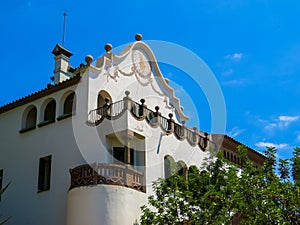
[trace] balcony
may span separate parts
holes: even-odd
[[[160,127],[162,131],[168,135],[174,134],[177,139],[181,141],[186,140],[192,146],[199,146],[202,151],[205,151],[208,145],[209,140],[208,137],[208,133],[202,133],[198,131],[196,127],[191,129],[185,126],[184,120],[181,124],[176,123],[173,119],[173,113],[168,114],[169,118],[163,117],[159,111],[159,106],[156,106],[154,111],[146,107],[144,98],[140,100],[141,104],[134,101],[128,96],[130,92],[126,92],[126,97],[119,101],[109,104],[109,100],[105,98],[106,104],[99,108],[90,111],[88,116],[87,125],[92,126],[97,126],[105,119],[111,120],[115,120],[119,118],[128,110],[135,119],[139,121],[145,120],[151,127],[156,128]]]
[[[71,179],[71,183],[70,190],[77,187],[86,186],[96,185],[100,184],[113,185],[117,185],[126,187],[134,189],[142,192],[146,192],[143,186],[143,173],[139,171],[135,170],[129,165],[108,164],[98,163],[91,164],[87,164],[76,167],[70,170]]]

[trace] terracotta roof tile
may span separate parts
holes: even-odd
[[[79,83],[81,76],[79,75],[77,75],[72,78],[55,85],[47,85],[47,87],[45,88],[30,94],[19,99],[13,101],[0,107],[0,114],[15,108],[19,106],[23,105],[40,98],[53,93],[57,91],[61,90],[65,88],[73,85]]]

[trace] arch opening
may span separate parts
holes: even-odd
[[[166,179],[172,176],[173,173],[173,169],[175,162],[173,158],[170,156],[168,155],[164,157],[164,175],[165,179]]]
[[[54,99],[50,101],[45,108],[44,115],[44,121],[47,122],[54,122],[55,120],[56,107],[56,103]]]
[[[97,98],[97,108],[103,107],[104,106],[106,102],[105,103],[105,99],[108,99],[108,103],[110,104],[112,103],[112,99],[110,95],[107,91],[103,90],[101,90],[98,95]]]
[[[25,128],[31,128],[36,126],[37,111],[36,107],[33,107],[28,113],[26,117]]]
[[[71,115],[75,113],[76,105],[76,96],[74,92],[73,92],[67,96],[64,102],[63,107],[63,114],[66,115]]]
[[[31,105],[24,110],[22,118],[22,121],[20,133],[22,133],[29,130],[34,129],[36,127],[37,117],[37,108],[35,106]]]

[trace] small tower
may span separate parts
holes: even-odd
[[[69,62],[70,58],[73,54],[68,50],[62,46],[58,44],[57,44],[51,53],[55,55],[54,59],[55,59],[54,81],[55,84],[57,84],[68,79],[69,79],[72,74],[68,71],[69,66]]]

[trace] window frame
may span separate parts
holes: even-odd
[[[50,101],[46,104],[42,113],[43,121],[41,122],[36,126],[41,127],[42,127],[48,124],[53,123],[55,122],[56,114],[56,103],[55,99],[50,99]],[[50,114],[50,117],[52,113],[52,118],[47,118]],[[50,103],[54,105],[51,107]]]
[[[34,105],[30,105],[32,106],[27,107],[23,112],[21,128],[19,131],[19,133],[24,133],[24,132],[32,130],[36,128],[37,124],[37,119],[38,111],[36,106]],[[31,124],[33,125],[28,125],[29,117],[29,116],[31,113],[35,113],[34,118],[35,119],[34,123]],[[33,109],[36,112],[32,112]]]
[[[39,162],[38,177],[38,193],[50,190],[51,184],[51,175],[52,159],[52,155],[50,155],[43,157],[39,158]]]
[[[60,109],[61,115],[56,119],[59,121],[63,119],[68,118],[76,114],[76,104],[77,106],[76,99],[76,95],[75,91],[71,91],[73,92],[69,92],[64,95],[65,97],[62,98],[60,105]],[[65,107],[66,107],[66,103],[68,99],[71,95],[73,95],[72,106],[72,110],[70,112],[66,112]]]
[[[125,148],[126,147],[113,147],[112,151],[113,163],[120,164],[124,164],[128,165],[135,166],[136,162],[136,157],[135,150],[132,148],[130,148],[130,164],[126,163]],[[116,156],[115,152],[122,152],[123,154],[123,161],[117,157]]]

